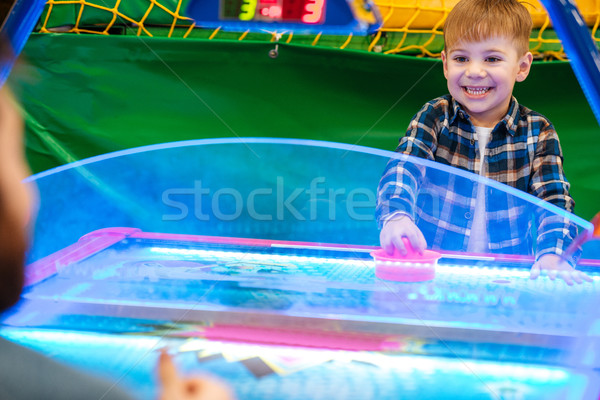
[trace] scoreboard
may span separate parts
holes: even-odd
[[[201,27],[220,27],[224,29],[245,31],[290,32],[306,33],[323,32],[330,34],[367,34],[376,31],[381,25],[381,18],[375,5],[369,0],[191,0],[187,10],[187,16],[192,17]]]

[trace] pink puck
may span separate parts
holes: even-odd
[[[371,252],[375,260],[375,273],[378,278],[388,280],[403,282],[418,282],[432,280],[435,278],[435,267],[439,258],[441,258],[441,254],[430,250],[426,250],[421,254],[414,250],[408,239],[404,237],[402,239],[405,245],[407,251],[407,255],[403,255],[396,249],[394,249],[394,254],[390,255],[385,250],[381,249]]]

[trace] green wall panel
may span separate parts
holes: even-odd
[[[393,150],[413,114],[427,101],[447,92],[440,61],[353,51],[280,44],[278,58],[267,56],[274,43],[60,34],[33,34],[23,53],[25,61],[11,76],[11,84],[22,101],[27,125],[27,152],[33,171],[38,172],[75,160],[112,151],[155,143],[213,137],[292,137],[340,142]],[[544,114],[552,120],[559,133],[565,156],[565,167],[577,205],[575,213],[589,220],[600,208],[600,129],[567,62],[534,63],[530,77],[516,87],[515,93],[520,102]]]

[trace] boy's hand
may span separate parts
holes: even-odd
[[[580,284],[584,281],[592,282],[592,278],[580,271],[576,270],[559,256],[554,254],[545,254],[538,259],[531,268],[530,275],[530,279],[537,279],[540,274],[547,273],[550,279],[554,281],[557,276],[565,281],[569,285],[573,285],[573,282]]]
[[[407,252],[401,237],[407,237],[414,250],[421,254],[423,253],[427,246],[426,241],[422,233],[409,216],[401,214],[386,222],[380,233],[380,242],[381,246],[389,255],[393,255],[395,248],[404,256]]]
[[[160,400],[234,400],[232,393],[226,385],[213,379],[202,377],[182,377],[178,372],[174,364],[170,355],[163,350],[160,356],[158,366],[158,373],[161,386]]]

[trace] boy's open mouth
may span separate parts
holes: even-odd
[[[462,88],[465,92],[471,96],[482,96],[486,94],[490,89],[493,89],[490,87],[473,87],[463,86]]]

